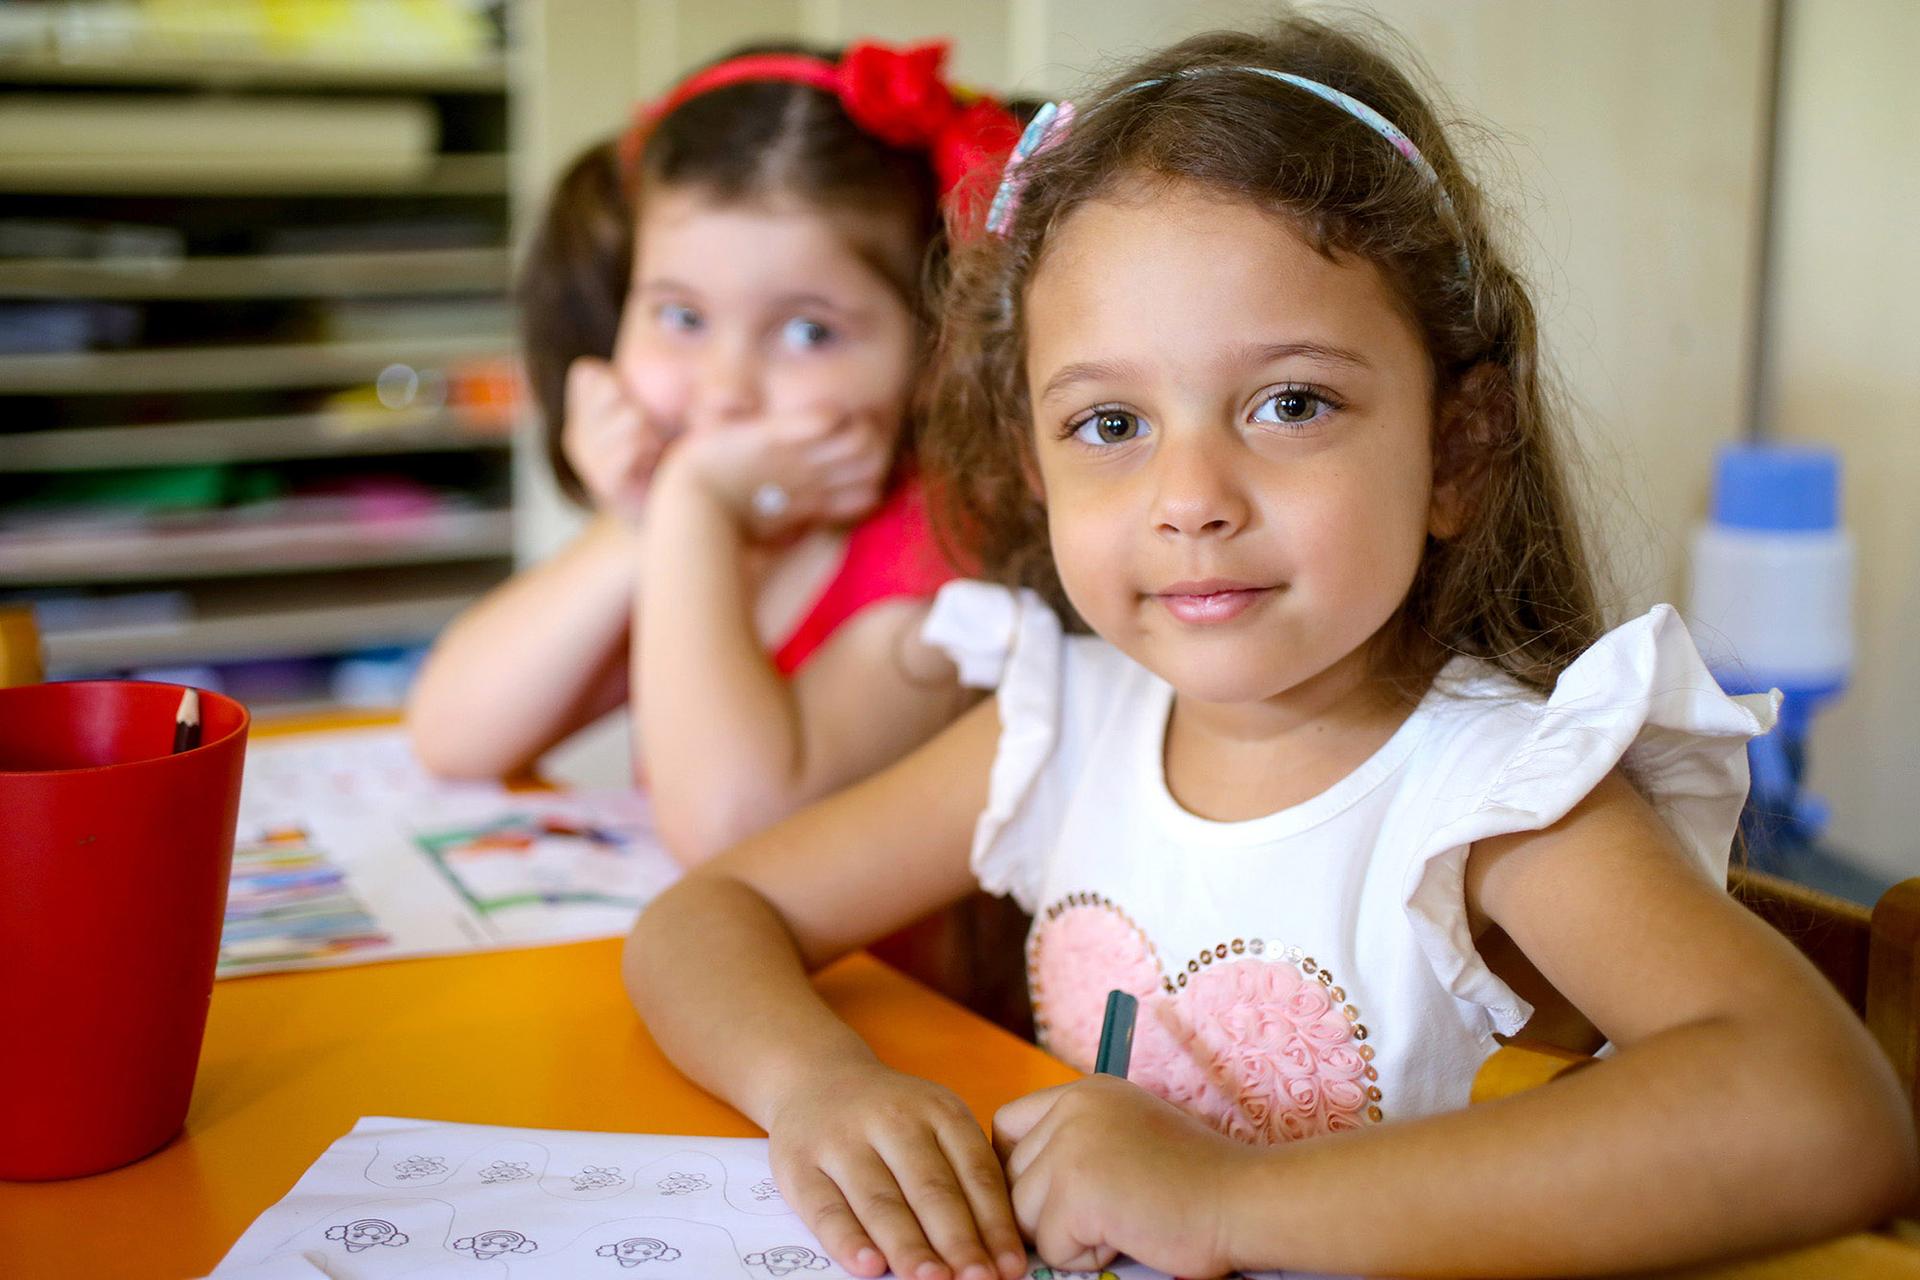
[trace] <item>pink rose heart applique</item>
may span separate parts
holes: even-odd
[[[1361,1127],[1384,1118],[1367,1028],[1330,973],[1296,949],[1262,939],[1222,941],[1169,976],[1145,933],[1116,905],[1096,893],[1069,894],[1043,910],[1028,945],[1028,964],[1036,1027],[1044,1046],[1071,1065],[1089,1071],[1095,1057],[1106,993],[1116,987],[1140,999],[1129,1078],[1239,1141],[1270,1144]]]

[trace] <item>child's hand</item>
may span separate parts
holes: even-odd
[[[683,466],[734,515],[744,530],[757,539],[772,540],[813,525],[849,523],[876,507],[891,466],[894,438],[873,412],[821,407],[776,420],[719,427],[688,434],[677,450],[676,466]]]
[[[638,518],[650,480],[667,442],[652,428],[627,394],[611,364],[599,359],[581,356],[568,367],[565,396],[566,418],[561,435],[562,451],[597,508],[630,519]]]
[[[1025,1272],[1026,1252],[1015,1226],[1003,1176],[991,1145],[966,1106],[946,1088],[876,1064],[862,1063],[828,1080],[809,1078],[775,1108],[768,1123],[772,1166],[782,1195],[839,1264],[858,1276],[877,1276],[888,1268],[906,1280],[1016,1280]]]
[[[1227,1246],[1232,1225],[1229,1203],[1263,1153],[1220,1135],[1148,1091],[1115,1077],[1098,1075],[1023,1097],[1001,1108],[995,1118],[995,1145],[1003,1154],[1017,1222],[1043,1260],[1055,1268],[1098,1271],[1121,1252],[1148,1266],[1181,1276],[1215,1276],[1235,1268]]]

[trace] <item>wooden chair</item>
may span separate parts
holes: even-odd
[[[1920,1091],[1916,1087],[1916,1068],[1920,1063],[1920,877],[1910,878],[1885,891],[1871,909],[1768,874],[1735,868],[1730,874],[1729,893],[1797,945],[1861,1017],[1892,1062],[1916,1122],[1920,1125]],[[1756,1264],[1752,1275],[1782,1278],[1825,1274],[1839,1255],[1822,1254],[1820,1248],[1842,1248],[1862,1267],[1858,1274],[1920,1276],[1920,1204],[1918,1200],[1878,1230]],[[1470,1096],[1475,1103],[1511,1095],[1543,1084],[1595,1060],[1551,1045],[1514,1040],[1491,1055],[1476,1073]],[[1690,1270],[1674,1274],[1674,1280],[1696,1274]]]
[[[1730,874],[1729,892],[1738,900],[1794,943],[1863,1019],[1893,1065],[1916,1121],[1920,1124],[1920,876],[1888,888],[1871,909],[1768,874],[1736,868]],[[1553,1047],[1521,1040],[1493,1054],[1475,1076],[1474,1100],[1503,1096],[1544,1082],[1591,1059]]]
[[[1870,909],[1775,876],[1736,868],[1730,875],[1730,893],[1797,945],[1864,1021],[1892,1063],[1915,1117],[1920,1120],[1920,945],[1920,876],[1890,887]]]
[[[968,898],[870,946],[870,953],[1025,1040],[1034,1038],[1024,958],[1024,940],[1031,921],[1010,898],[996,898],[977,891]]]
[[[22,606],[0,606],[0,687],[34,684],[44,679],[44,665],[41,641],[32,609]]]

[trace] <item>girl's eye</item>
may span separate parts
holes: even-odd
[[[699,315],[691,308],[682,304],[669,303],[659,307],[658,316],[661,325],[670,330],[685,332],[690,332],[698,329],[701,323]]]
[[[1268,395],[1257,405],[1252,417],[1253,422],[1289,426],[1304,426],[1318,418],[1322,410],[1334,407],[1328,399],[1312,391],[1298,387],[1284,387]]]
[[[1072,425],[1072,435],[1084,443],[1095,446],[1121,444],[1144,435],[1149,429],[1137,414],[1122,409],[1098,409]]]
[[[783,324],[781,331],[781,340],[789,349],[803,351],[816,349],[829,343],[834,335],[832,330],[820,322],[802,317],[796,317]]]

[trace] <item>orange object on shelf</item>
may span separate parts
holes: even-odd
[[[458,412],[471,428],[510,431],[526,397],[524,376],[518,358],[501,357],[466,361],[447,370],[447,405]]]
[[[43,645],[33,610],[27,606],[0,606],[0,688],[34,684],[44,679],[45,670]]]

